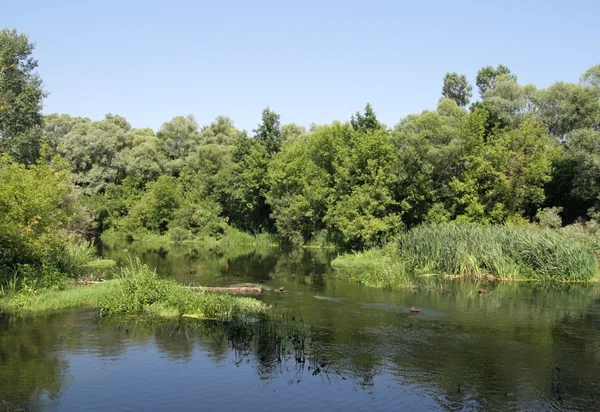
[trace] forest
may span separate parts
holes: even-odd
[[[133,240],[198,241],[275,241],[286,247],[333,245],[344,250],[362,250],[386,244],[408,230],[424,225],[502,225],[511,227],[536,226],[595,236],[600,218],[600,65],[583,69],[578,83],[558,81],[544,88],[519,83],[518,75],[502,64],[480,68],[473,88],[466,76],[451,71],[439,80],[441,93],[436,109],[406,116],[390,127],[381,123],[370,103],[343,121],[305,126],[281,123],[275,108],[265,107],[254,131],[239,130],[228,116],[219,116],[209,125],[199,125],[191,114],[164,121],[159,130],[132,127],[123,116],[108,113],[101,121],[61,114],[42,114],[43,102],[48,93],[38,73],[33,43],[26,34],[4,28],[0,35],[0,284],[14,277],[43,276],[51,278],[76,271],[80,243],[95,237],[123,237]]]

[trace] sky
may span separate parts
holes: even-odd
[[[347,120],[370,101],[380,121],[391,127],[406,115],[436,108],[445,72],[465,73],[474,86],[477,71],[485,65],[505,64],[518,76],[519,82],[545,87],[556,81],[577,82],[583,71],[600,62],[599,29],[600,1],[512,1],[378,1],[331,0],[273,1],[180,1],[106,1],[6,0],[0,8],[0,28],[16,28],[37,44],[33,55],[39,62],[38,71],[50,93],[44,104],[44,113],[64,113],[99,120],[107,113],[124,115],[134,127],[157,128],[175,116],[193,114],[201,125],[209,124],[218,115],[230,116],[239,129],[255,130],[266,105],[281,115],[282,124],[292,122],[306,126]]]

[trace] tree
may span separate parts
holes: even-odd
[[[376,117],[375,113],[370,103],[367,103],[364,110],[364,115],[360,114],[360,112],[356,112],[356,114],[351,117],[350,123],[354,130],[364,129],[365,130],[374,130],[378,129],[382,127],[378,121]]]
[[[125,130],[108,118],[102,121],[79,123],[63,138],[58,150],[68,161],[75,175],[75,183],[82,187],[85,194],[90,195],[104,191],[108,183],[117,183],[120,178],[125,167],[124,158],[128,145],[128,141]]]
[[[236,137],[239,131],[234,125],[232,120],[226,116],[218,116],[211,124],[203,129],[201,133],[202,139],[202,143],[206,144],[233,145]]]
[[[280,124],[280,115],[271,110],[268,107],[263,110],[262,117],[262,123],[258,125],[258,129],[252,130],[255,134],[255,138],[263,144],[268,154],[271,155],[279,151],[282,144],[282,140]]]
[[[580,79],[580,83],[585,86],[591,86],[600,89],[600,64],[591,67],[582,75]]]
[[[69,241],[76,232],[84,229],[77,222],[85,222],[85,216],[71,181],[68,171],[58,169],[43,162],[38,165],[25,166],[12,161],[8,155],[1,155],[0,161],[0,235],[0,286],[8,280],[7,276],[23,276],[22,267],[26,276],[39,275],[44,271],[52,269],[61,270],[61,262],[65,262],[68,258],[66,249]]]
[[[442,91],[442,97],[454,100],[458,106],[467,106],[472,96],[472,87],[469,83],[465,75],[459,75],[455,72],[445,74]]]
[[[125,137],[129,148],[122,153],[121,162],[127,176],[141,188],[148,182],[158,179],[158,177],[165,173],[165,166],[167,160],[164,154],[159,147],[159,141],[152,129],[132,129],[126,133]]]
[[[522,86],[518,83],[515,76],[504,74],[500,74],[494,80],[493,87],[487,89],[484,95],[483,105],[478,107],[483,108],[489,111],[490,116],[489,120],[493,120],[494,126],[499,128],[512,127],[517,127],[520,123],[529,118],[535,118],[538,114],[535,106],[535,102],[538,92],[535,86],[531,84]]]
[[[600,89],[595,87],[563,82],[555,82],[546,89],[539,91],[536,96],[536,103],[539,114],[548,127],[550,134],[561,138],[565,137],[568,133],[578,129],[595,128],[600,124]]]
[[[197,148],[201,140],[201,136],[198,130],[198,125],[195,119],[191,114],[186,117],[178,116],[167,122],[163,123],[157,135],[159,142],[159,147],[163,154],[167,157],[168,161],[166,166],[170,173],[177,176],[186,163],[185,158]]]
[[[476,79],[476,84],[479,90],[480,96],[483,98],[487,90],[493,89],[495,85],[495,81],[497,77],[503,75],[507,75],[511,77],[516,81],[516,76],[512,74],[509,68],[501,64],[500,64],[495,68],[488,66],[484,67],[478,71]]]
[[[42,101],[47,95],[43,88],[42,82],[38,74],[34,72],[38,65],[38,61],[31,57],[34,47],[25,34],[20,34],[15,30],[2,29],[0,33],[0,151],[9,152],[19,159],[21,148],[31,149],[31,143],[29,139],[24,139],[29,142],[24,145],[15,145],[15,140],[33,128],[41,125],[42,121],[41,111],[42,107]],[[24,156],[31,162],[31,156]]]
[[[161,176],[157,181],[148,183],[146,192],[143,195],[132,207],[128,216],[122,220],[121,225],[128,233],[134,233],[139,229],[145,229],[161,233],[165,233],[169,227],[169,223],[174,219],[176,211],[181,205],[183,200],[181,190],[177,183],[176,179],[171,176]]]

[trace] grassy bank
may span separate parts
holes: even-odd
[[[265,312],[267,308],[262,302],[253,299],[206,293],[196,293],[171,280],[159,278],[156,273],[138,262],[130,267],[122,269],[117,279],[87,286],[70,286],[63,290],[26,290],[10,293],[0,299],[0,311],[9,313],[32,312],[89,307],[97,308],[103,317],[130,315],[143,315],[159,317],[187,317],[221,319],[228,319],[244,313],[258,313]]]
[[[598,279],[598,261],[596,256],[595,241],[592,237],[573,236],[566,232],[530,226],[522,227],[466,225],[423,225],[401,234],[397,240],[383,249],[370,250],[362,253],[342,255],[331,264],[339,270],[350,273],[351,278],[362,283],[393,288],[407,286],[415,275],[433,274],[451,276],[508,280],[534,280],[584,282]]]
[[[112,230],[109,230],[102,233],[101,238],[103,242],[112,242],[120,240],[130,240],[153,244],[170,244],[177,243],[191,245],[204,245],[212,247],[224,247],[232,245],[273,246],[277,247],[281,245],[280,239],[275,235],[264,233],[254,235],[249,233],[240,231],[234,228],[228,227],[219,237],[205,236],[194,236],[188,233],[164,234],[153,233],[145,230],[133,233],[120,232]]]

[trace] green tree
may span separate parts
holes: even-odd
[[[148,182],[156,180],[160,176],[165,173],[167,160],[164,154],[160,149],[159,144],[159,140],[152,129],[132,129],[127,132],[125,136],[129,148],[122,153],[121,161],[126,175],[131,179],[136,182],[139,187],[143,187]]]
[[[89,195],[103,191],[109,183],[117,183],[123,176],[125,168],[124,157],[129,146],[126,132],[123,128],[113,122],[111,117],[101,121],[78,123],[63,139],[58,149],[59,153],[66,158],[75,175],[75,183],[81,187],[85,194]]]
[[[268,107],[263,110],[262,117],[262,123],[258,125],[258,128],[253,131],[255,134],[255,139],[263,144],[268,154],[271,155],[279,151],[283,142],[282,140],[280,122],[280,115],[271,110]]]
[[[546,89],[539,91],[536,96],[536,103],[539,114],[541,118],[546,124],[551,135],[563,138],[568,133],[578,129],[595,128],[600,124],[600,89],[592,86],[583,86],[579,84],[560,82],[555,82]]]
[[[47,95],[43,88],[42,82],[38,74],[34,72],[39,63],[31,56],[34,49],[34,44],[29,42],[27,35],[19,34],[16,30],[2,29],[0,33],[0,151],[8,152],[18,160],[32,163],[38,158],[40,143],[35,139],[40,135],[36,134],[24,135],[29,131],[42,123],[41,109],[43,100]],[[38,149],[31,153],[32,146]],[[30,153],[22,153],[25,148]]]
[[[600,89],[600,64],[591,67],[582,75],[580,79],[580,83],[585,86],[591,86]]]
[[[364,114],[357,112],[352,117],[350,121],[351,126],[356,130],[362,129],[365,130],[375,130],[383,127],[382,126],[377,119],[374,111],[370,103],[367,103],[364,110]]]
[[[78,199],[77,193],[71,183],[69,174],[66,170],[42,163],[27,167],[11,160],[8,155],[1,155],[0,161],[0,234],[0,285],[20,267],[24,273],[16,272],[20,275],[36,276],[51,268],[62,271],[61,262],[68,260],[67,245],[72,236],[85,229],[85,216]]]
[[[186,164],[186,157],[196,149],[201,141],[201,137],[196,120],[191,114],[186,117],[178,116],[163,124],[157,134],[159,142],[159,148],[167,159],[166,167],[172,175],[178,175],[181,170]]]
[[[147,184],[147,189],[143,195],[131,208],[128,215],[119,224],[120,227],[130,234],[134,233],[140,229],[144,229],[163,234],[168,230],[170,224],[183,201],[183,197],[179,186],[175,178],[171,176],[162,176],[155,182],[151,182]]]
[[[472,87],[469,83],[465,75],[460,75],[455,72],[445,74],[442,89],[442,96],[455,101],[458,106],[467,106],[472,96]]]
[[[509,68],[501,64],[500,64],[495,68],[492,66],[486,66],[479,70],[476,77],[476,84],[479,90],[480,95],[483,99],[486,92],[495,88],[495,83],[497,78],[502,75],[505,75],[510,77],[516,81],[516,75],[512,74]]]
[[[234,145],[235,139],[239,132],[239,131],[234,125],[232,120],[226,116],[218,116],[211,124],[203,129],[201,133],[201,139],[203,144],[233,145]]]

